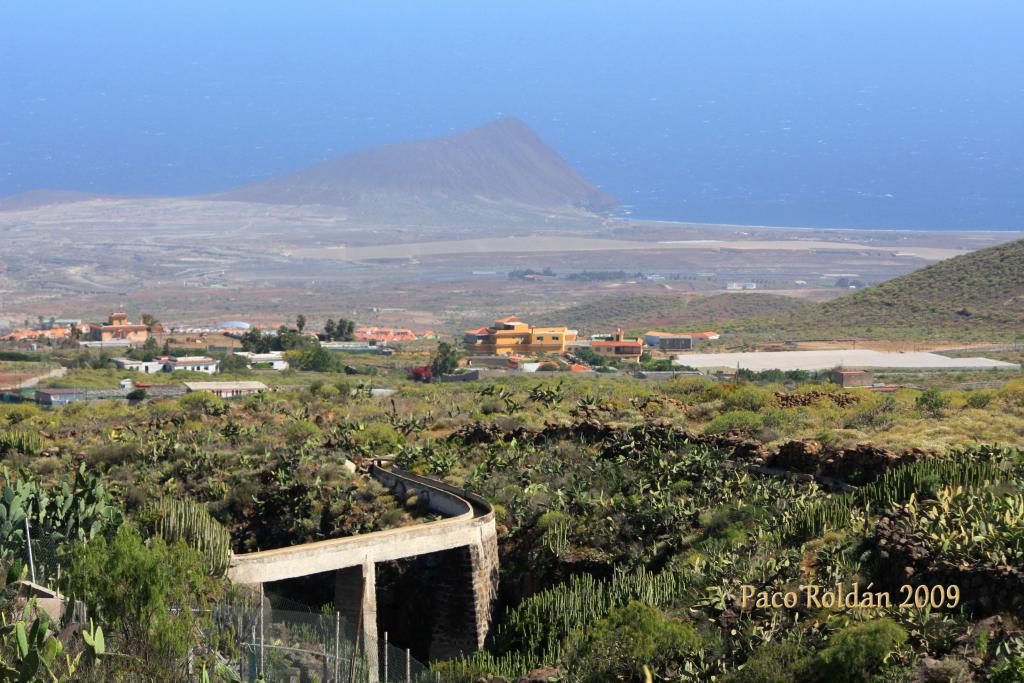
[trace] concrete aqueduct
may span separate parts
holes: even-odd
[[[377,647],[376,563],[443,552],[436,604],[430,648],[430,658],[443,658],[482,649],[490,627],[498,582],[498,562],[496,528],[493,509],[484,499],[441,482],[407,472],[396,467],[386,469],[374,463],[370,469],[370,475],[400,496],[412,492],[432,510],[446,517],[437,521],[365,534],[232,556],[227,574],[234,583],[251,586],[327,572],[334,572],[335,604],[352,624],[361,611],[365,643],[373,644],[365,649],[371,673],[376,671]]]

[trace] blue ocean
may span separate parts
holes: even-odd
[[[634,217],[763,225],[943,229],[1024,229],[1024,4],[1016,0],[847,1],[793,0],[490,2],[453,1],[301,2],[179,0],[173,3],[6,0],[0,7],[0,196],[43,188],[122,194],[172,195],[211,192],[296,169],[345,152],[385,143],[449,134],[508,114],[521,118],[587,177],[615,196]]]

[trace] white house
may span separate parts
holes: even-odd
[[[238,381],[234,382],[186,382],[184,385],[188,393],[204,391],[213,393],[221,398],[229,398],[247,395],[265,391],[269,388],[264,384],[260,382],[248,381]]]
[[[146,374],[153,374],[164,371],[165,361],[161,360],[147,361],[142,361],[120,357],[112,359],[115,364],[119,369]]]
[[[279,371],[287,370],[290,367],[288,361],[284,359],[284,352],[276,351],[267,353],[235,352],[235,354],[246,359],[247,363],[247,367],[251,368],[258,365],[263,366],[269,365],[271,369]]]
[[[162,359],[164,364],[164,371],[171,372],[181,370],[210,374],[214,374],[218,371],[219,361],[212,358],[200,356],[186,356],[184,357],[169,357]]]

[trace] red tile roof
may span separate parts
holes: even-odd
[[[620,341],[595,341],[591,342],[592,346],[609,347],[641,347],[642,349],[643,342],[639,340],[622,340]]]

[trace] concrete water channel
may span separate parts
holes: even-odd
[[[351,623],[360,624],[366,646],[371,681],[377,680],[377,616],[376,564],[436,554],[440,570],[434,586],[436,611],[431,616],[430,658],[445,658],[482,649],[490,627],[498,586],[497,535],[493,508],[484,499],[439,481],[376,462],[370,466],[369,474],[401,498],[412,492],[430,510],[444,517],[434,521],[354,536],[242,554],[232,554],[227,574],[234,583],[258,589],[268,583],[315,575],[333,576],[335,608]]]

